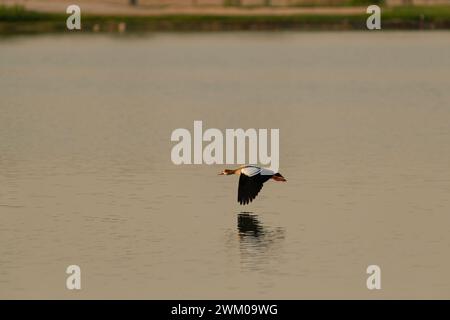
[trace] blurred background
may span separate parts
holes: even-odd
[[[369,4],[384,4],[389,6],[394,5],[442,5],[449,4],[448,0],[355,0],[94,0],[90,1],[82,0],[75,3],[90,6],[116,7],[130,5],[146,8],[151,7],[155,8],[174,7],[216,7],[239,6],[269,6],[284,7],[307,6],[337,6]],[[26,6],[30,8],[48,8],[60,6],[62,4],[71,4],[75,1],[53,0],[2,0],[0,3],[7,4],[18,4]]]
[[[375,4],[383,8],[383,29],[450,29],[450,0],[95,0],[91,1],[80,0],[75,2],[80,6],[83,18],[83,31],[119,31],[132,30],[136,31],[179,30],[208,30],[212,31],[229,30],[359,30],[366,28],[367,6]],[[34,32],[65,31],[65,26],[62,22],[67,16],[64,11],[74,1],[56,0],[0,0],[0,34],[10,34],[16,32]]]

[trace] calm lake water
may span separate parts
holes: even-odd
[[[244,33],[166,34],[141,36],[63,35],[12,38],[0,40],[0,298],[372,298],[450,298],[450,32],[305,33]],[[193,129],[193,120],[202,120],[205,128],[280,128],[280,171],[288,180],[287,184],[268,181],[254,203],[243,208],[236,201],[238,177],[216,176],[226,165],[175,166],[170,160],[172,130],[179,128]],[[66,267],[75,263],[82,269],[82,290],[77,292],[66,290]],[[366,266],[378,264],[382,271],[382,291],[369,291],[366,287]]]

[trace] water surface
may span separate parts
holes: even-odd
[[[450,298],[450,196],[450,36],[449,32],[363,33],[304,33],[248,33],[170,34],[122,37],[63,35],[14,38],[0,41],[0,298],[414,298]],[[254,203],[243,208],[236,203],[237,178],[216,176],[225,166],[174,166],[170,159],[170,133],[177,128],[192,128],[194,120],[202,120],[206,128],[280,128],[280,170],[289,183],[268,182]],[[82,290],[76,293],[65,288],[67,265],[78,264],[82,270]],[[366,268],[373,263],[382,268],[382,291],[372,292],[366,289]]]

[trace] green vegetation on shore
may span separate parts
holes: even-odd
[[[94,26],[102,32],[117,31],[118,23],[125,23],[128,31],[204,31],[249,30],[364,30],[368,14],[303,14],[281,15],[249,15],[214,15],[190,14],[139,16],[82,15],[82,31],[93,31]],[[405,7],[382,8],[382,29],[450,29],[450,6],[430,6],[426,7],[409,6]],[[0,34],[55,32],[67,31],[65,23],[68,15],[64,14],[45,13],[29,11],[20,6],[10,7],[0,6]]]

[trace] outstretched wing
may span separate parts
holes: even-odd
[[[259,174],[254,175],[250,177],[246,175],[241,173],[239,181],[238,194],[238,202],[242,205],[248,204],[250,202],[255,199],[258,194],[262,188],[263,183],[270,179],[270,176],[262,176]]]

